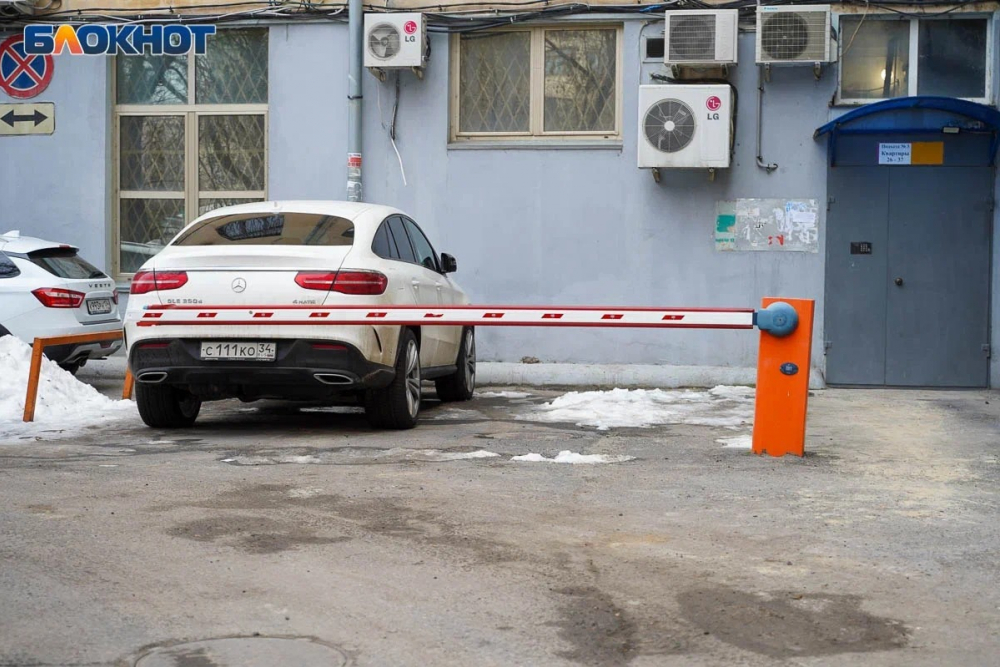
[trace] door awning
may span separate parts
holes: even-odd
[[[836,139],[838,135],[855,134],[897,134],[970,133],[991,135],[990,157],[995,158],[1000,132],[1000,111],[988,106],[956,98],[932,96],[915,96],[880,101],[854,109],[818,128],[814,133],[814,139],[827,135],[831,163],[836,164]]]

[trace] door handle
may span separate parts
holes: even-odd
[[[896,286],[902,286],[904,282],[902,278],[900,277],[896,277],[898,278],[895,278],[894,282]]]
[[[415,280],[411,280],[411,285],[414,287],[419,289],[420,283],[418,280],[414,279]]]

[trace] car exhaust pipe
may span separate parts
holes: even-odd
[[[150,372],[142,373],[136,377],[136,380],[141,383],[148,384],[154,384],[159,383],[165,380],[167,376],[167,373],[162,371],[157,371],[155,372]]]
[[[342,386],[354,384],[354,379],[346,375],[335,373],[318,373],[313,376],[320,382],[327,385],[338,385]]]

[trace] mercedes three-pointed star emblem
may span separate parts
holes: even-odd
[[[247,285],[246,281],[242,278],[236,278],[231,285],[233,291],[237,293],[241,293],[245,290]]]

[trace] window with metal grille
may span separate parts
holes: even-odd
[[[583,28],[546,27],[467,33],[456,36],[452,44],[452,109],[451,136],[453,141],[551,138],[614,139],[620,137],[620,27],[589,27]]]
[[[955,97],[986,103],[992,99],[992,74],[987,64],[990,59],[990,19],[982,16],[967,16],[936,19],[899,18],[891,16],[874,17],[862,15],[840,17],[841,66],[838,101],[847,104],[868,102],[874,100],[919,95],[931,95]]]
[[[208,40],[208,52],[202,56],[117,56],[115,64],[115,138],[116,142],[114,271],[117,276],[134,273],[148,258],[156,254],[185,224],[199,215],[221,206],[267,199],[268,29],[221,29]]]

